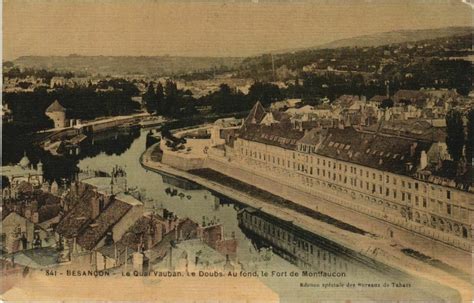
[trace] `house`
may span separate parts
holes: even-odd
[[[410,104],[414,105],[418,107],[423,107],[425,103],[428,98],[427,94],[421,91],[415,90],[398,90],[394,95],[393,97],[395,105],[397,105],[401,103],[406,104]]]
[[[118,241],[130,226],[132,226],[143,213],[143,203],[137,200],[133,197],[125,193],[111,194],[104,194],[97,191],[97,189],[89,185],[81,192],[77,194],[77,201],[58,224],[56,231],[58,240],[64,238],[73,254],[76,253],[86,252],[97,249],[104,245],[107,237],[110,236],[114,241]]]
[[[12,211],[5,211],[2,215],[2,229],[1,240],[2,250],[8,253],[15,253],[19,251],[48,246],[52,244],[49,240],[49,233],[31,221],[17,213]]]

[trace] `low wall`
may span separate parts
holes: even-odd
[[[173,167],[178,169],[187,171],[188,170],[203,168],[204,166],[205,159],[203,158],[193,158],[185,157],[187,158],[182,157],[178,154],[174,153],[170,153],[164,152],[163,155],[162,159],[162,163]]]
[[[437,259],[458,269],[467,273],[471,272],[471,266],[472,261],[470,253],[414,232],[355,210],[347,208],[335,202],[331,202],[332,196],[323,194],[317,196],[296,188],[246,170],[237,164],[221,161],[217,158],[208,159],[205,164],[209,168],[262,189],[311,209],[313,209],[342,221],[350,224],[369,232],[389,239],[393,242],[399,244],[404,247],[413,249],[431,257]]]

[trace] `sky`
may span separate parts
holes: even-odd
[[[24,55],[121,55],[142,56],[161,55],[194,56],[247,56],[270,51],[314,46],[339,39],[381,32],[397,30],[436,28],[451,26],[473,26],[473,9],[460,0],[299,0],[229,0],[225,1],[159,0],[151,1],[137,0],[3,0],[3,60],[11,60]]]

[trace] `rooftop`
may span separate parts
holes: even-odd
[[[116,199],[109,203],[105,210],[101,212],[97,218],[87,226],[83,233],[79,235],[77,239],[77,243],[82,247],[89,250],[93,249],[101,239],[105,236],[106,232],[120,220],[120,219],[133,207],[129,204]]]
[[[46,110],[46,112],[64,112],[67,110],[57,101],[59,100],[55,100]]]

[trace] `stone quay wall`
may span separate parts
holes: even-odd
[[[320,212],[357,227],[371,233],[385,238],[395,244],[418,251],[432,258],[437,259],[458,269],[467,273],[471,273],[471,265],[472,261],[470,253],[437,240],[412,231],[402,226],[410,223],[401,221],[394,224],[376,217],[353,201],[337,197],[326,192],[299,188],[295,185],[289,185],[281,181],[262,174],[256,171],[247,170],[245,165],[240,165],[236,162],[230,162],[225,158],[211,157],[206,160],[205,166],[210,169],[214,170],[239,180],[306,207]]]

